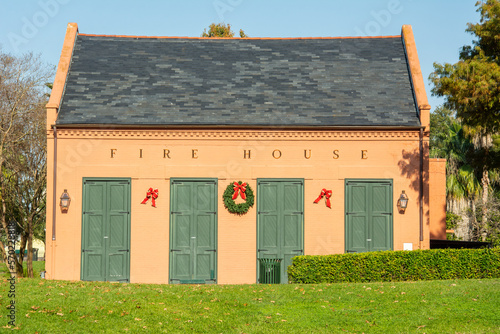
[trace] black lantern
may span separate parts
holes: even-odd
[[[408,200],[408,196],[406,195],[404,190],[403,190],[399,198],[398,202],[400,209],[406,210],[405,209],[407,208]]]
[[[61,211],[62,213],[66,213],[68,211],[71,200],[71,199],[67,191],[67,189],[66,188],[60,198],[60,203]]]

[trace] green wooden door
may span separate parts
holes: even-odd
[[[279,179],[258,179],[257,192],[258,219],[257,227],[258,233],[257,258],[276,258],[281,259],[281,283],[288,283],[287,269],[291,262],[291,258],[298,255],[303,255],[303,232],[304,228],[303,223],[303,180]]]
[[[130,253],[130,179],[95,180],[91,179],[84,179],[83,186],[83,208],[82,231],[82,254],[81,279],[95,281],[129,281]]]
[[[216,242],[217,192],[217,182],[213,180],[198,180],[189,179],[185,180],[171,180],[171,187],[170,243],[170,283],[216,283],[216,267],[217,249]]]
[[[345,205],[346,241],[346,252],[362,252],[388,250],[393,249],[393,227],[392,180],[346,180],[346,200]]]

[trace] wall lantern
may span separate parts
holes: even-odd
[[[66,188],[60,198],[60,202],[61,212],[63,213],[67,213],[71,200],[71,199],[67,191],[67,189]]]
[[[400,210],[404,212],[406,210],[408,202],[408,197],[403,189],[402,192],[398,200],[398,204],[397,204],[400,209]]]

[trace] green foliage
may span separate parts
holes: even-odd
[[[234,193],[233,184],[234,183],[230,183],[227,187],[223,195],[223,200],[225,206],[229,212],[234,213],[241,215],[246,213],[254,204],[254,194],[252,189],[248,183],[246,186],[246,192],[245,190],[246,199],[244,203],[236,204],[232,198]],[[241,185],[243,181],[238,181],[238,184]]]
[[[500,52],[500,2],[497,0],[489,0],[475,3],[480,7],[476,10],[481,14],[481,22],[476,24],[468,23],[466,31],[480,38],[473,42],[473,46],[464,46],[460,55],[461,59],[469,59],[478,55],[480,51],[483,51],[485,55],[489,57],[494,61],[499,62]]]
[[[465,124],[475,127],[480,126],[484,128],[487,133],[494,133],[500,130],[500,87],[497,82],[500,82],[500,65],[491,61],[482,54],[470,59],[462,60],[455,64],[442,64],[434,63],[434,71],[431,75],[430,78],[434,85],[432,93],[438,96],[446,96],[446,101],[445,106],[449,108],[457,111],[457,115],[462,119]]]
[[[451,212],[446,212],[446,229],[452,229],[456,228],[458,223],[462,220],[462,217],[458,215]]]
[[[446,158],[447,162],[446,171],[447,175],[446,182],[447,199],[460,199],[464,198],[473,199],[477,197],[480,193],[481,187],[480,180],[482,168],[475,169],[471,164],[471,156],[479,155],[472,141],[466,133],[465,129],[459,120],[455,119],[449,109],[443,108],[437,108],[435,112],[431,114],[431,144],[430,155],[436,157]]]
[[[214,23],[210,24],[208,32],[207,32],[205,28],[201,36],[201,37],[212,38],[216,37],[223,38],[232,38],[234,37],[234,33],[231,29],[231,25],[229,24],[219,23],[217,24]],[[245,38],[250,37],[246,35],[242,29],[240,29],[239,34],[241,38]]]
[[[457,279],[500,278],[500,247],[491,249],[444,249],[428,250],[375,252],[352,254],[339,254],[320,256],[297,256],[292,259],[292,264],[288,269],[289,280],[294,283],[326,283],[359,282],[407,281]]]
[[[40,278],[40,273],[45,270],[45,261],[33,261],[33,264],[34,278]],[[0,263],[0,277],[9,278],[11,277],[10,273],[5,263]],[[27,277],[27,265],[26,261],[24,262],[23,263],[23,267],[24,277]]]
[[[434,71],[429,77],[435,87],[431,90],[434,95],[446,97],[446,106],[451,109],[456,110],[458,116],[463,120],[464,124],[476,127],[481,127],[482,133],[491,134],[500,131],[500,85],[500,61],[499,57],[500,45],[499,33],[500,29],[500,0],[488,0],[484,2],[477,2],[478,10],[481,15],[480,23],[474,24],[469,23],[467,30],[478,38],[471,46],[464,46],[460,55],[460,61],[454,64],[434,64]]]
[[[430,129],[431,127],[430,136],[429,146],[430,152],[430,156],[436,158],[446,158],[447,144],[449,140],[449,135],[450,129],[453,124],[457,122],[452,111],[444,107],[440,106],[435,109],[430,115]]]
[[[477,219],[485,214],[486,222],[484,228],[486,235],[485,241],[490,243],[495,246],[500,246],[500,192],[492,194],[488,202],[484,203],[480,200],[476,205],[476,219]],[[481,232],[474,228],[473,232],[477,235]]]
[[[241,29],[240,28],[239,35],[240,33],[240,38],[248,38],[249,36],[245,34],[245,32]]]

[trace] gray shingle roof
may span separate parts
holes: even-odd
[[[78,35],[57,121],[57,125],[84,124],[149,125],[310,126],[420,126],[414,99],[403,44],[401,37],[328,39],[208,39],[176,38],[142,38]]]

